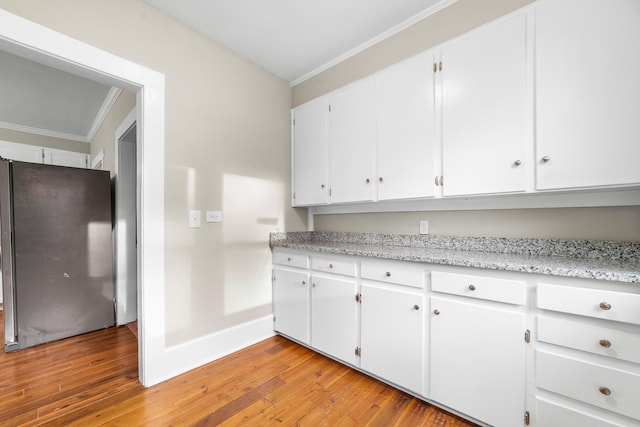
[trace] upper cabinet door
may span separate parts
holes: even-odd
[[[430,197],[434,196],[434,154],[435,138],[434,59],[433,52],[428,51],[383,70],[377,74],[377,111],[378,147],[377,151],[378,169],[378,199],[382,200]]]
[[[437,72],[442,84],[442,134],[443,166],[443,192],[444,196],[489,193],[516,192],[525,190],[525,169],[528,165],[525,156],[525,148],[530,131],[527,127],[527,69],[526,14],[519,13],[492,23],[443,46],[442,51],[442,69]]]
[[[326,96],[298,107],[293,112],[293,166],[293,181],[292,186],[294,206],[316,205],[327,203],[328,186],[327,177],[327,119],[328,105]]]
[[[536,160],[537,167],[536,189],[552,189],[633,184],[640,182],[640,57],[640,2],[636,0],[555,0],[538,2],[536,9]]]
[[[331,186],[330,199],[331,203],[366,201],[374,200],[375,192],[374,171],[375,163],[375,82],[373,78],[368,78],[356,82],[331,94],[329,98],[330,105],[329,120],[329,162]]]

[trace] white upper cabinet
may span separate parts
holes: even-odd
[[[525,168],[528,167],[525,149],[531,130],[527,128],[527,98],[527,62],[526,13],[518,13],[485,26],[443,46],[441,62],[436,79],[441,80],[442,90],[442,116],[443,192],[444,196],[490,193],[516,192],[525,190]]]
[[[536,13],[536,189],[555,189],[636,184],[640,182],[640,35],[640,2],[636,0],[611,0],[606,2],[595,0],[550,0],[537,2]]]
[[[331,184],[330,199],[332,203],[367,201],[374,201],[375,191],[375,112],[375,80],[371,77],[354,83],[329,95],[330,110],[329,115],[329,167]]]
[[[45,163],[54,165],[71,167],[82,168],[89,168],[89,155],[81,153],[73,152],[64,150],[50,149],[45,148],[44,151]]]
[[[326,97],[322,97],[301,106],[293,110],[293,162],[292,167],[293,183],[293,206],[315,205],[327,203],[328,188],[327,171],[327,119],[328,105]]]
[[[376,76],[377,90],[377,161],[378,169],[377,184],[379,200],[419,198],[434,196],[434,166],[435,122],[434,75],[433,67],[434,56],[432,51],[427,51],[379,72]]]

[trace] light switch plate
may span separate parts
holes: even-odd
[[[426,235],[429,234],[428,223],[428,221],[426,220],[420,220],[419,225],[420,229],[419,233],[422,235]]]
[[[206,211],[205,214],[205,221],[208,223],[222,222],[222,212],[220,211]]]
[[[190,210],[189,213],[189,228],[200,228],[201,226],[201,211],[199,210]]]

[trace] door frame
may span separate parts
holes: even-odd
[[[120,216],[120,198],[119,193],[123,190],[123,185],[121,171],[122,167],[120,159],[121,149],[121,144],[129,144],[129,142],[123,142],[122,139],[136,124],[136,108],[133,108],[118,127],[115,132],[114,160],[115,168],[113,177],[115,182],[114,213],[114,229],[115,237],[114,241],[115,269],[116,321],[116,325],[120,326],[135,320],[130,317],[129,309],[131,305],[126,296],[122,298],[123,294],[129,294],[126,280],[127,272],[123,267],[131,267],[131,263],[127,262],[127,256],[131,248],[127,245],[126,234],[128,230],[120,225],[123,219]],[[136,275],[140,268],[136,249],[135,265],[136,263]],[[124,301],[125,309],[123,314],[119,309]],[[137,206],[135,214],[137,223],[138,214]],[[136,140],[135,144],[137,145],[137,125],[136,128]],[[136,277],[136,284],[138,283],[139,277]],[[136,169],[132,172],[137,173],[137,164]],[[137,227],[133,232],[137,234]],[[138,197],[136,193],[136,206]],[[136,308],[136,318],[137,316],[137,306]]]
[[[165,100],[164,75],[84,43],[0,9],[0,49],[69,72],[136,93],[137,147],[138,230],[139,234],[138,257],[139,262],[138,301],[139,333],[138,349],[140,382],[145,386],[156,384],[169,377],[174,369],[163,364],[167,351],[165,347],[165,321],[164,228],[164,106]]]

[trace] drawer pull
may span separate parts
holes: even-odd
[[[287,260],[289,262],[291,262],[291,257],[288,257]]]
[[[306,285],[306,281],[303,280],[302,283],[302,285]]]
[[[607,387],[602,386],[600,387],[599,388],[599,392],[604,395],[607,396],[611,395],[611,390]]]
[[[391,273],[390,272],[386,272],[385,275],[386,277],[390,277],[391,275]]]
[[[611,343],[610,341],[605,339],[601,339],[599,342],[599,345],[604,348],[610,348],[612,344]]]
[[[414,305],[413,307],[415,311],[416,309],[416,311],[420,309],[419,305]]]
[[[441,312],[437,309],[436,309],[432,312],[436,315],[439,315],[440,313]]]
[[[472,284],[468,286],[468,289],[471,291],[475,291],[476,289],[475,285]]]
[[[334,268],[333,264],[329,264],[329,268],[332,269]]]
[[[603,310],[610,310],[612,306],[608,303],[606,302],[602,302],[599,304],[599,308]]]

